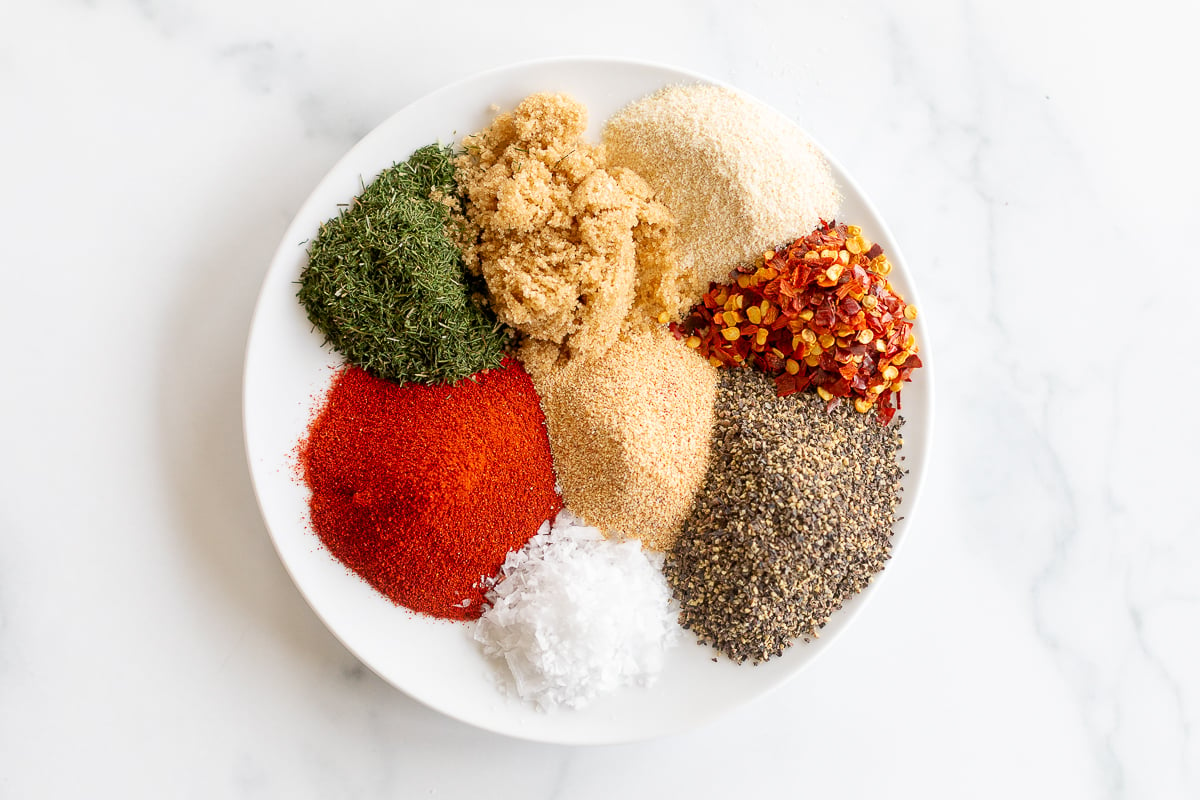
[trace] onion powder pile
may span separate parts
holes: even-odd
[[[842,199],[828,164],[817,147],[801,128],[780,113],[731,89],[706,85],[668,86],[625,107],[606,122],[602,135],[610,165],[630,168],[643,178],[674,216],[683,268],[693,270],[697,295],[707,290],[710,282],[725,283],[732,268],[757,260],[764,251],[798,238],[837,215]]]
[[[498,582],[488,594],[491,606],[477,622],[474,635],[489,656],[503,657],[512,673],[518,695],[545,710],[561,705],[580,708],[597,696],[628,685],[650,686],[664,666],[665,651],[679,639],[678,611],[661,570],[662,555],[643,550],[639,541],[611,541],[564,509],[551,525],[547,522],[523,549],[509,553]]]

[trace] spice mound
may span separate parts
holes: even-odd
[[[712,282],[724,282],[733,267],[756,259],[765,250],[803,235],[824,219],[833,219],[842,201],[827,163],[807,135],[792,121],[764,105],[731,90],[713,85],[670,86],[627,106],[606,122],[602,138],[611,164],[629,167],[644,178],[675,217],[678,228],[678,249],[686,271],[695,276],[694,298]]]
[[[450,385],[393,384],[350,366],[337,373],[324,404],[313,421],[300,450],[300,462],[310,494],[312,528],[335,557],[395,603],[437,617],[472,620],[480,615],[488,582],[497,574],[509,551],[519,548],[561,509],[542,415],[530,378],[517,362],[506,359],[502,367]]]
[[[649,686],[662,670],[666,650],[678,640],[677,614],[661,570],[662,555],[645,553],[638,543],[607,540],[594,528],[585,527],[565,509],[551,526],[546,523],[521,551],[512,553],[502,566],[503,577],[488,595],[491,606],[478,621],[474,635],[489,656],[502,657],[510,669],[518,695],[546,710],[561,705],[578,708],[600,695],[625,686]]]
[[[309,261],[301,276],[299,295],[311,322],[325,335],[327,341],[352,363],[379,377],[401,382],[433,383],[459,380],[480,370],[498,367],[506,338],[490,313],[471,298],[460,250],[447,231],[452,215],[446,199],[456,189],[450,150],[431,145],[416,151],[408,161],[384,170],[339,216],[324,223],[309,247]]]
[[[558,368],[533,369],[534,381],[542,400],[556,469],[565,504],[584,519],[612,536],[637,538],[654,550],[670,548],[703,480],[708,461],[718,371],[662,328],[627,333],[600,358],[573,359]]]
[[[567,356],[600,354],[614,341],[627,318],[668,321],[692,301],[680,296],[679,284],[683,282],[673,248],[673,221],[665,207],[653,199],[650,187],[630,169],[606,169],[603,150],[581,139],[586,127],[586,108],[564,95],[536,94],[524,99],[513,112],[498,115],[490,127],[464,140],[465,153],[458,159],[457,183],[466,199],[465,214],[469,236],[463,250],[467,266],[486,280],[490,304],[501,321],[532,338],[562,346]]]
[[[879,245],[864,238],[860,228],[828,222],[780,251],[768,251],[758,264],[738,269],[734,283],[711,288],[682,324],[673,326],[692,348],[722,367],[753,364],[774,377],[780,396],[812,387],[824,401],[853,397],[855,409],[864,413],[875,407],[882,423],[889,423],[899,405],[899,391],[921,364],[912,327],[918,310],[898,295],[887,278],[892,266]]]
[[[902,442],[897,425],[885,426],[843,404],[826,411],[826,404],[813,393],[776,397],[772,380],[754,369],[722,370],[717,400],[712,463],[709,476],[665,565],[666,575],[681,606],[681,624],[736,662],[760,662],[780,654],[798,637],[814,637],[845,600],[863,589],[886,562],[903,473],[896,460]]]

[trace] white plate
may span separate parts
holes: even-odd
[[[391,604],[331,557],[307,525],[307,491],[294,475],[294,450],[340,358],[322,346],[296,297],[296,281],[306,261],[305,241],[381,170],[432,141],[453,142],[488,125],[494,104],[509,110],[530,92],[564,91],[587,104],[590,116],[588,135],[595,141],[604,120],[627,103],[670,83],[719,82],[677,69],[650,64],[598,59],[570,59],[527,63],[478,75],[434,92],[394,114],[350,150],[313,191],[289,227],[265,278],[249,336],[244,375],[244,429],[249,463],[260,507],[281,560],[313,610],[352,653],[389,683],[443,713],[485,729],[534,740],[575,744],[632,741],[689,728],[703,723],[782,684],[829,647],[878,590],[879,578],[835,615],[818,641],[794,645],[785,655],[760,666],[736,665],[695,644],[689,633],[671,655],[658,683],[650,689],[629,689],[598,700],[585,709],[541,712],[497,690],[501,669],[483,657],[464,624],[423,618]],[[907,477],[893,544],[900,546],[911,523],[927,454],[932,413],[931,371],[925,325],[917,326],[925,367],[903,391]],[[830,159],[845,199],[840,220],[861,225],[865,233],[883,246],[895,267],[891,280],[903,296],[920,305],[897,244],[858,186]]]

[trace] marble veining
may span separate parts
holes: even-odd
[[[892,5],[870,0],[838,4],[609,2],[605,13],[538,0],[517,11],[497,4],[182,3],[177,0],[61,0],[6,8],[0,28],[0,90],[7,112],[0,130],[0,217],[7,222],[0,313],[9,346],[0,438],[0,795],[16,797],[493,797],[732,796],[1182,798],[1200,797],[1200,587],[1194,504],[1197,393],[1188,236],[1197,214],[1196,118],[1185,81],[1200,65],[1188,40],[1200,8],[1152,0],[1133,12],[1058,1]],[[257,285],[288,220],[333,160],[401,105],[471,72],[533,57],[609,54],[682,65],[739,85],[798,119],[854,173],[888,220],[916,277],[939,380],[934,456],[917,521],[878,598],[842,641],[792,684],[704,729],[637,745],[575,750],[499,738],[438,715],[384,683],[327,633],[282,571],[257,514],[242,455],[238,393],[242,352]]]

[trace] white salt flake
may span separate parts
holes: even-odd
[[[578,709],[598,695],[629,685],[650,686],[663,668],[666,650],[679,640],[678,611],[662,572],[662,554],[643,551],[639,541],[611,541],[564,509],[551,524],[545,523],[523,549],[508,554],[499,580],[488,594],[490,606],[476,624],[474,635],[489,656],[502,658],[510,669],[518,695],[546,710],[563,704]]]

